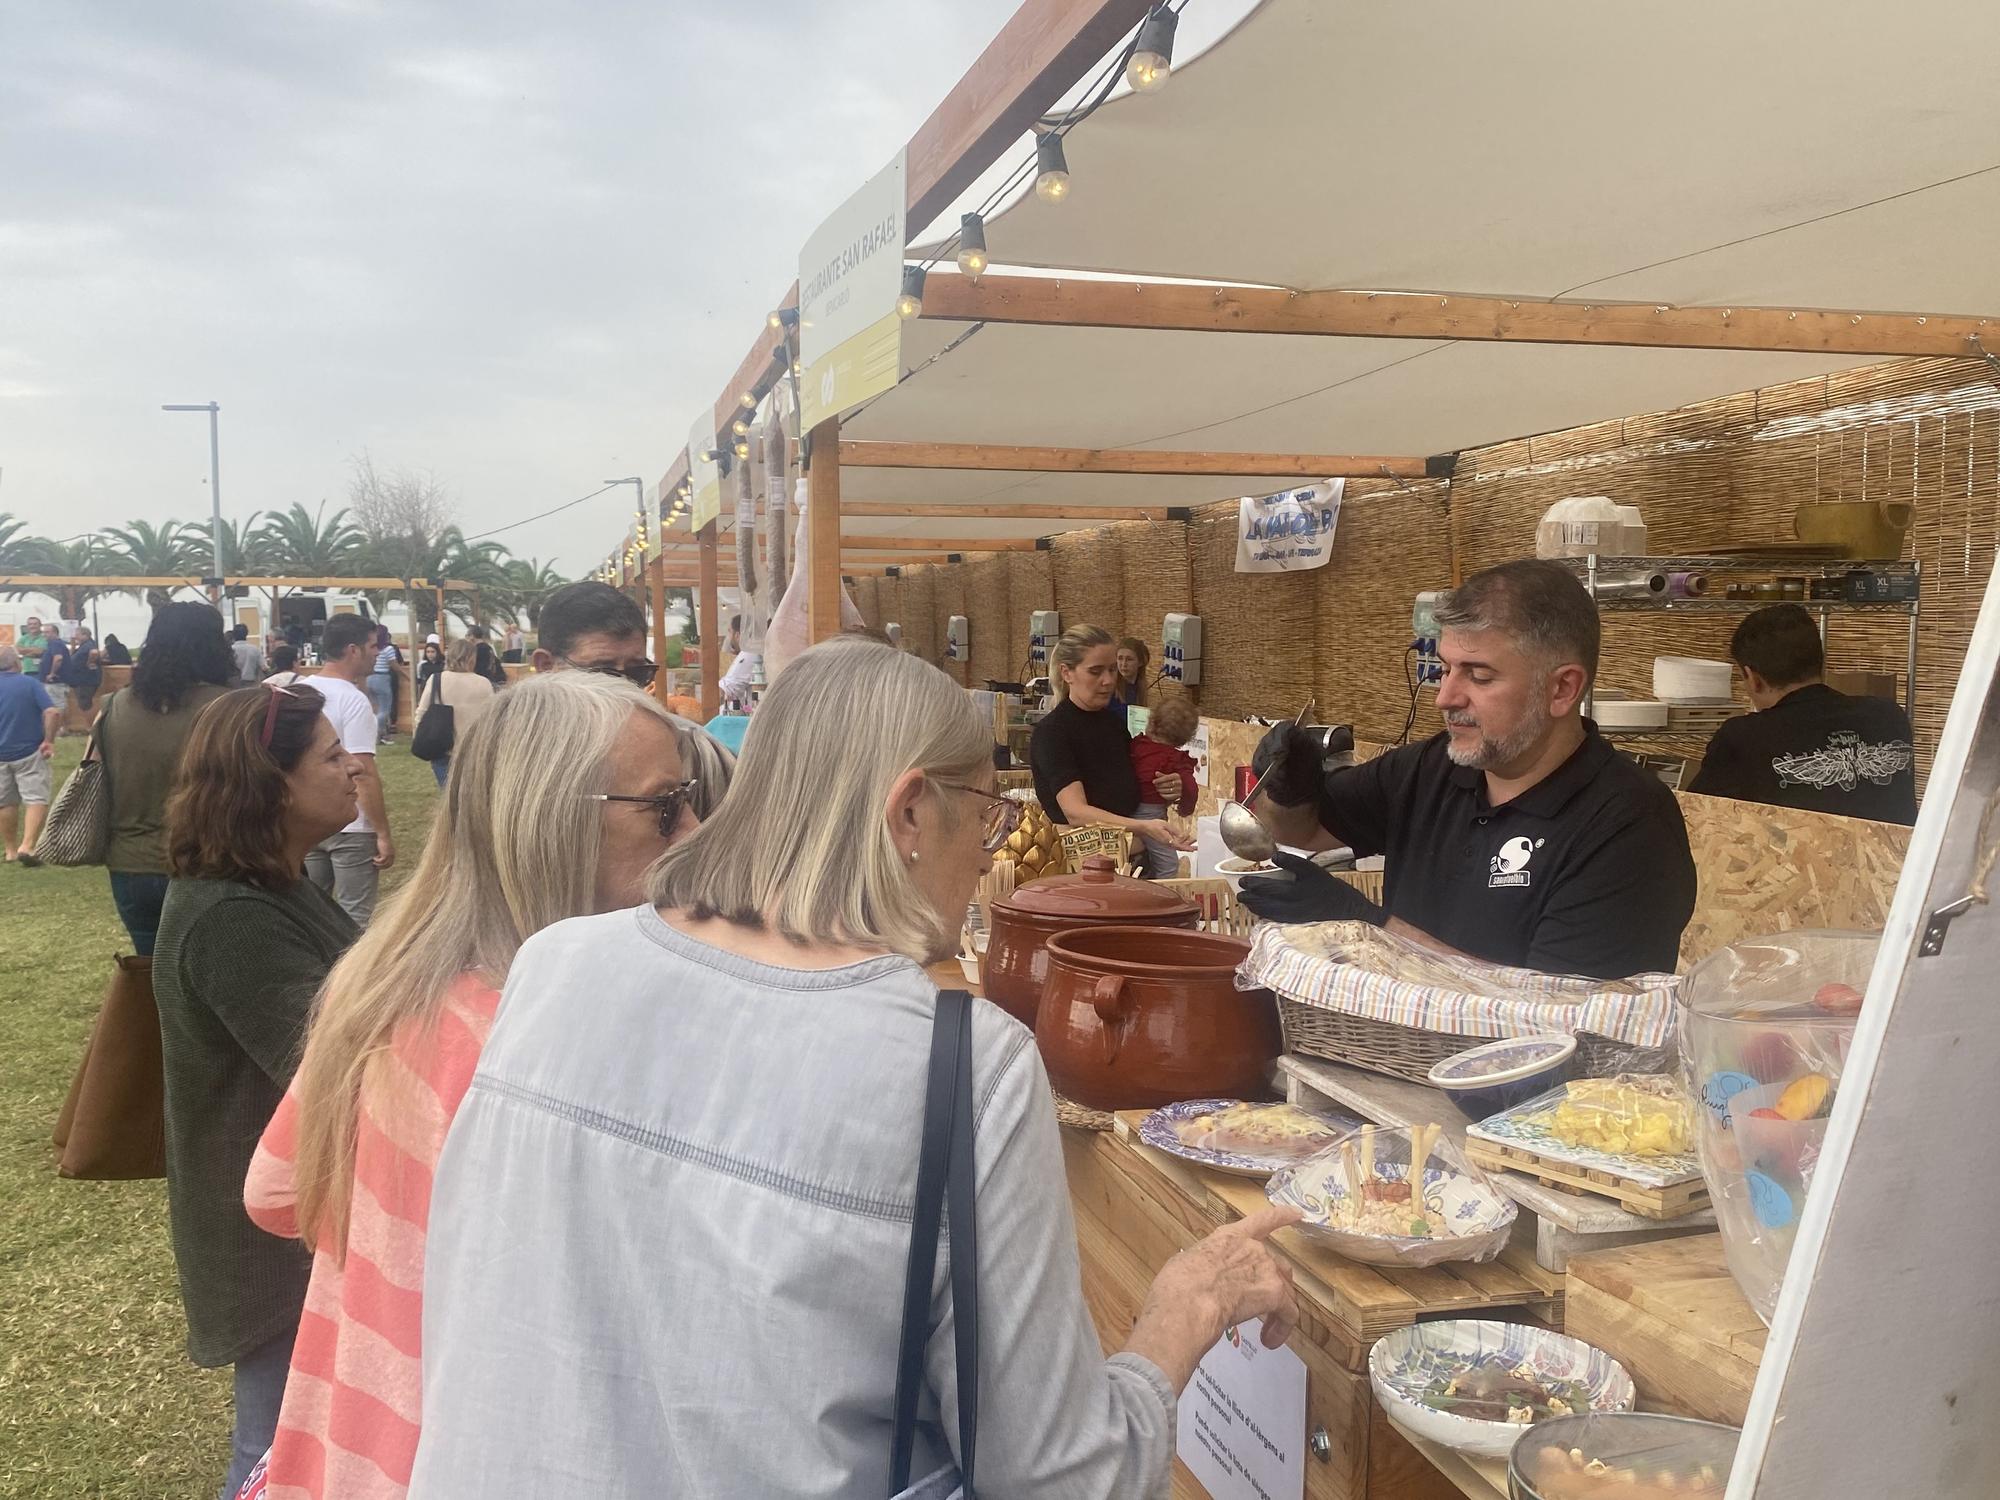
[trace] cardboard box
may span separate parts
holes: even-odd
[[[1899,703],[1898,676],[1894,673],[1846,671],[1828,670],[1825,674],[1826,684],[1839,692],[1855,696],[1873,696]]]

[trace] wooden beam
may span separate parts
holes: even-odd
[[[656,557],[649,565],[650,596],[653,652],[652,658],[655,662],[664,663],[667,654],[666,629],[665,565],[663,557]],[[664,704],[667,695],[668,675],[664,670],[655,675],[653,691],[658,700]]]
[[[1025,0],[906,146],[907,220],[911,234],[919,234],[986,170],[1004,155],[1147,14],[1152,0]]]
[[[1289,453],[1099,449],[884,441],[842,441],[842,467],[1146,475],[1233,475],[1299,478],[1368,477],[1425,478],[1428,470],[1426,458]]]
[[[1058,520],[1062,519],[1093,520],[1107,523],[1139,520],[1164,521],[1172,507],[1145,507],[1075,504],[913,504],[843,501],[843,518],[900,518]]]
[[[476,591],[477,585],[461,581],[446,580],[434,585],[431,580],[371,577],[331,578],[229,577],[222,580],[225,587],[277,588],[291,590],[314,588],[341,591],[404,591],[411,588],[439,588],[456,591]],[[17,574],[0,576],[0,587],[38,588],[44,584],[56,587],[84,587],[112,591],[136,588],[203,588],[202,576],[128,575],[57,575]]]
[[[807,547],[809,642],[814,644],[837,635],[841,627],[841,519],[839,442],[839,418],[835,416],[820,423],[812,430],[808,479]]]
[[[1555,302],[1471,296],[1355,291],[1315,291],[990,275],[976,278],[933,271],[925,286],[922,316],[928,319],[1055,326],[1733,350],[1871,357],[1937,356],[1966,357],[1976,353],[1974,337],[2000,339],[2000,320],[1975,316],[1896,314],[1758,307],[1715,308],[1646,304]]]
[[[700,699],[705,717],[711,718],[720,712],[720,656],[726,634],[720,629],[718,593],[717,523],[712,519],[701,528],[698,577],[697,618],[701,636]]]

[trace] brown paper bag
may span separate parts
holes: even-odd
[[[163,1177],[165,1173],[163,1098],[164,1090],[161,1039],[152,986],[152,959],[121,955],[54,1131],[60,1176],[91,1180],[126,1180]]]

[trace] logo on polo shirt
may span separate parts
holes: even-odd
[[[1546,840],[1531,840],[1524,836],[1518,836],[1507,841],[1490,860],[1489,888],[1526,887],[1531,884],[1531,874],[1528,867],[1535,851],[1542,847]]]

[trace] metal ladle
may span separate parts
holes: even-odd
[[[1269,774],[1267,769],[1265,776],[1261,776],[1243,800],[1224,802],[1219,813],[1219,833],[1226,847],[1238,858],[1257,864],[1268,862],[1277,850],[1276,840],[1250,810],[1250,806],[1258,797]],[[1296,728],[1314,705],[1310,697],[1293,720],[1291,727]]]

